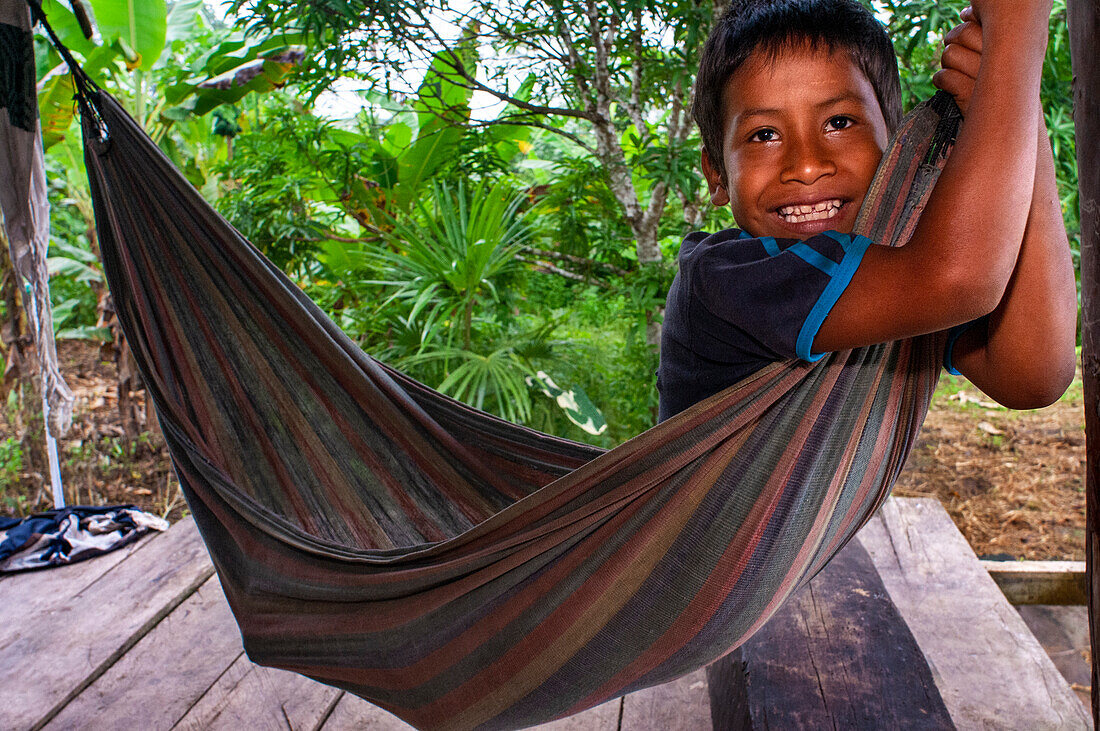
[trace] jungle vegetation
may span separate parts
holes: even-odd
[[[724,0],[239,0],[217,9],[198,0],[83,0],[94,16],[95,35],[86,39],[67,0],[44,0],[43,7],[60,35],[100,86],[115,94],[205,197],[332,316],[366,351],[457,399],[543,431],[610,447],[654,425],[657,400],[654,382],[662,307],[682,238],[688,231],[732,226],[727,213],[710,208],[698,165],[700,143],[689,110],[698,52]],[[41,32],[36,38],[36,68],[52,205],[50,267],[57,337],[95,340],[119,363],[120,395],[141,389],[104,286],[72,98],[72,80]],[[0,396],[14,433],[0,437],[0,481],[11,480],[42,435],[33,371],[17,351],[28,349],[18,287],[5,254],[0,254],[0,368],[5,374]],[[956,23],[963,0],[870,3],[889,28],[899,57],[907,107],[930,95],[944,32]],[[1069,51],[1064,0],[1056,0],[1042,94],[1073,248],[1079,247]],[[119,398],[127,440],[137,439],[153,425],[129,398]]]

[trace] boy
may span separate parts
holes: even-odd
[[[735,0],[708,40],[702,56],[693,111],[703,140],[702,166],[714,205],[730,205],[739,229],[689,236],[681,247],[679,271],[669,293],[658,377],[661,421],[735,383],[770,362],[793,358],[814,361],[824,353],[941,331],[946,360],[991,397],[1012,408],[1033,408],[1052,403],[1067,388],[1075,369],[1076,294],[1072,266],[1055,183],[1052,156],[1038,97],[1051,0],[975,0],[949,35],[936,85],[955,95],[966,121],[910,243],[900,248],[881,247],[850,233],[890,134],[900,121],[900,85],[893,49],[880,23],[855,0]]]

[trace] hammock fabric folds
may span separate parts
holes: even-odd
[[[514,728],[545,722],[681,675],[719,658],[743,641],[845,544],[885,498],[917,434],[938,375],[942,337],[932,336],[833,354],[816,364],[777,363],[609,452],[516,426],[446,397],[367,356],[290,281],[208,205],[113,99],[78,77],[89,174],[105,271],[121,322],[156,406],[183,490],[214,561],[251,659],[349,690],[421,728]],[[876,178],[857,232],[894,246],[907,240],[947,153],[960,119],[949,98],[937,97],[908,117]]]

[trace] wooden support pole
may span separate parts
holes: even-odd
[[[1091,696],[1094,725],[1100,726],[1100,673],[1096,658],[1100,652],[1100,563],[1100,456],[1100,148],[1100,67],[1097,50],[1100,39],[1100,0],[1068,0],[1067,6],[1074,82],[1074,114],[1080,194],[1081,237],[1082,339],[1082,362],[1084,379],[1087,452],[1086,479],[1086,558],[1088,581],[1090,641],[1092,664]]]

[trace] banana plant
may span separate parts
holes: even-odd
[[[401,211],[408,211],[422,194],[428,181],[453,159],[464,136],[469,133],[471,89],[453,83],[446,70],[460,64],[472,69],[478,63],[477,48],[469,43],[461,43],[455,48],[436,53],[410,108],[399,109],[378,131],[373,158],[371,179],[349,180],[347,195],[350,207],[358,211],[357,218],[367,225],[374,225]]]
[[[182,0],[168,10],[165,0],[93,0],[98,36],[92,40],[85,38],[72,11],[57,0],[43,0],[43,9],[59,38],[76,56],[91,80],[123,96],[123,102],[155,139],[162,140],[167,129],[178,121],[205,114],[222,105],[235,103],[251,92],[265,93],[284,84],[290,71],[303,57],[302,38],[299,34],[282,34],[261,38],[249,38],[242,32],[228,32],[161,91],[155,91],[147,84],[154,69],[159,77],[169,76],[171,63],[176,61],[169,49],[211,33],[202,18],[202,0]],[[49,148],[67,135],[74,117],[72,79],[57,53],[49,50],[39,82],[39,102],[45,147]]]
[[[266,93],[283,86],[291,70],[304,58],[303,37],[298,34],[282,34],[265,38],[249,38],[243,33],[234,32],[194,61],[186,71],[187,76],[168,86],[163,93],[168,108],[163,112],[166,117],[177,120],[193,116],[203,116],[220,106],[237,103],[251,92]]]
[[[166,43],[168,10],[165,0],[91,0],[98,30],[105,45],[117,39],[126,53],[127,66],[132,70],[145,71],[151,69],[161,55]]]

